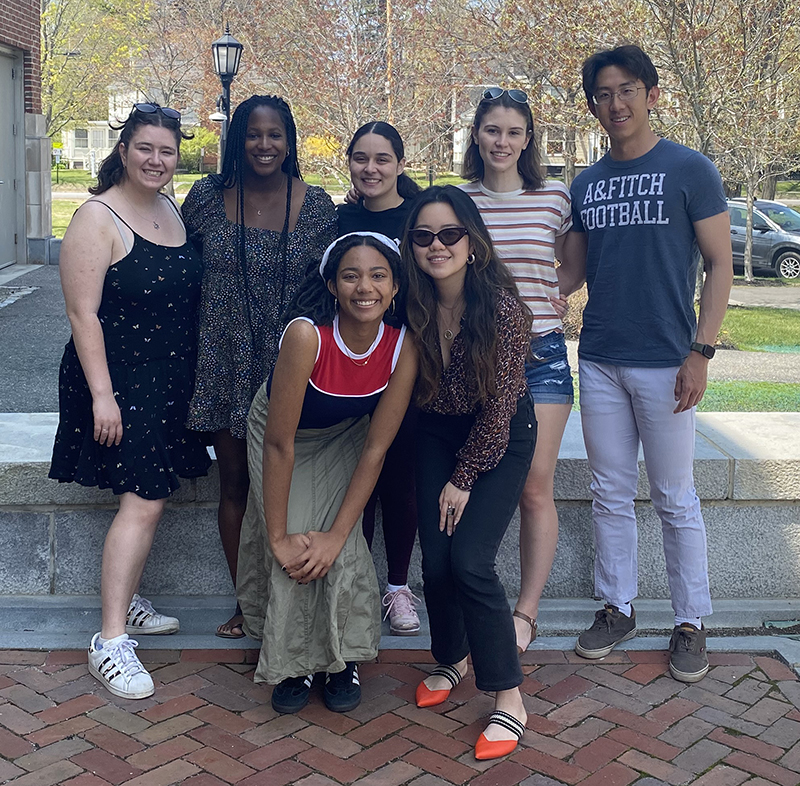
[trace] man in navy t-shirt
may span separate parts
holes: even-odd
[[[638,447],[641,442],[650,482],[652,502],[662,522],[665,557],[675,622],[670,643],[670,672],[684,683],[700,680],[707,673],[706,634],[701,618],[711,613],[705,529],[693,480],[695,409],[706,388],[708,363],[724,316],[733,275],[728,214],[720,177],[714,165],[700,153],[656,136],[649,124],[649,113],[659,97],[658,75],[650,59],[639,47],[627,45],[594,54],[583,65],[583,85],[589,108],[610,138],[610,150],[600,161],[579,175],[572,184],[573,218],[571,249],[558,273],[563,294],[569,294],[586,278],[589,293],[579,345],[581,419],[592,476],[593,516],[596,543],[595,590],[606,604],[575,644],[578,655],[599,659],[637,632],[632,601],[638,593],[637,528],[634,507],[638,476]],[[698,249],[706,265],[698,321],[693,306]]]

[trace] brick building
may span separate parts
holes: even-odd
[[[15,263],[48,262],[49,240],[51,236],[50,141],[46,136],[41,104],[40,51],[40,0],[6,0],[0,7],[0,152],[0,267]]]

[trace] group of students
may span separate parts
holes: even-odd
[[[89,670],[114,694],[136,699],[153,694],[153,681],[136,656],[133,634],[175,632],[180,622],[159,613],[136,592],[165,501],[183,478],[203,475],[209,466],[206,444],[213,443],[220,474],[219,530],[240,606],[217,635],[262,639],[255,680],[273,684],[272,705],[279,712],[297,712],[307,703],[316,673],[324,674],[323,700],[331,711],[349,712],[361,701],[357,664],[377,657],[383,606],[393,634],[414,635],[421,629],[407,570],[418,531],[435,669],[416,689],[418,707],[440,705],[466,675],[470,656],[478,689],[495,692],[495,709],[475,747],[477,758],[494,758],[511,752],[526,729],[519,656],[535,639],[538,607],[559,539],[552,484],[559,448],[574,397],[561,320],[568,295],[587,279],[590,293],[579,350],[582,420],[593,481],[597,595],[607,602],[575,646],[579,655],[598,659],[635,634],[636,522],[633,508],[639,440],[643,444],[655,507],[661,518],[676,624],[670,644],[672,676],[694,682],[708,671],[702,615],[710,614],[704,528],[692,479],[694,414],[733,276],[720,177],[707,158],[654,135],[647,118],[658,97],[657,74],[647,55],[634,45],[596,53],[584,63],[583,84],[589,108],[611,138],[611,152],[567,187],[543,178],[527,94],[519,90],[486,89],[477,107],[464,162],[465,185],[420,189],[405,173],[403,142],[392,125],[375,121],[359,128],[346,151],[354,190],[337,210],[323,190],[303,183],[297,161],[297,133],[289,106],[277,96],[252,96],[233,115],[222,172],[194,184],[181,209],[160,191],[175,172],[182,135],[179,112],[153,104],[135,104],[86,204],[74,216],[62,246],[61,277],[73,332],[60,371],[60,420],[50,477],[113,489],[121,503],[106,539],[102,570],[102,628],[89,645]],[[498,549],[519,504],[521,591],[513,614],[494,566]],[[370,552],[379,499],[388,561],[388,585],[380,593]],[[707,267],[698,325],[694,321],[692,285],[698,244]]]

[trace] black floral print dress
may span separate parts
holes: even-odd
[[[106,357],[115,397],[120,409],[124,433],[120,445],[102,446],[93,439],[94,426],[91,394],[72,337],[67,345],[61,363],[59,381],[59,421],[49,476],[60,481],[112,489],[116,495],[131,491],[146,499],[165,499],[180,486],[178,477],[191,478],[205,475],[211,463],[207,451],[196,433],[185,428],[188,404],[192,394],[196,353],[196,320],[201,288],[202,270],[198,254],[188,241],[179,247],[158,245],[134,233],[133,246],[127,255],[107,269],[98,316],[103,329]]]
[[[305,276],[318,267],[325,249],[338,235],[336,214],[331,198],[320,187],[308,186],[294,230],[289,233],[287,259],[284,267],[280,246],[280,232],[254,227],[245,227],[246,264],[243,269],[238,253],[239,225],[227,219],[222,191],[207,177],[193,185],[182,207],[189,236],[202,251],[204,271],[200,312],[196,389],[190,405],[188,427],[197,431],[212,432],[228,429],[235,438],[246,439],[247,417],[255,394],[271,372],[277,359],[279,339],[283,329],[283,314]]]

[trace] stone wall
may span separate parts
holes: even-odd
[[[705,413],[699,415],[694,474],[707,526],[712,594],[715,598],[800,598],[800,413]],[[48,460],[57,418],[54,414],[0,415],[0,552],[4,566],[0,574],[0,594],[66,595],[98,593],[103,539],[114,512],[114,497],[108,492],[48,480]],[[142,592],[157,595],[201,595],[230,594],[231,588],[216,529],[217,468],[206,478],[187,482],[169,503],[144,574]],[[577,413],[572,414],[562,446],[556,478],[556,493],[561,529],[556,561],[545,595],[554,598],[585,598],[591,596],[593,551],[588,469]],[[657,599],[668,597],[659,522],[650,504],[645,468],[641,460],[638,501],[640,597]],[[519,593],[518,521],[516,517],[499,553],[498,570],[511,597]],[[380,526],[376,533],[375,560],[381,582],[386,574]],[[421,584],[418,548],[414,554],[410,582],[417,590]]]

